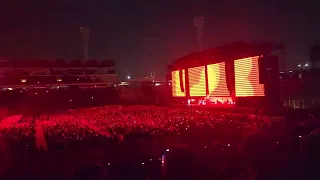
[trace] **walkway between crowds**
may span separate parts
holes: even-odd
[[[36,147],[39,149],[45,149],[43,150],[47,151],[47,144],[44,134],[43,124],[42,121],[37,119],[36,121],[35,132],[35,137]]]
[[[12,115],[14,116],[10,116],[5,118],[0,122],[0,126],[4,126],[14,124],[19,122],[22,116],[23,115]]]
[[[111,137],[111,134],[108,132],[106,132],[102,130],[98,127],[92,124],[85,120],[82,120],[80,121],[83,126],[86,127],[87,127],[96,132],[102,135],[103,136],[107,137]]]

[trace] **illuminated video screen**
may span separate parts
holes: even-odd
[[[239,59],[234,61],[235,78],[235,93],[236,97],[240,97],[261,96],[265,96],[264,85],[259,83],[259,61],[258,63],[259,56],[256,56],[247,58],[241,59]]]
[[[188,71],[189,80],[190,94],[191,98],[193,96],[206,96],[206,89],[205,72],[205,66],[201,66],[199,67],[189,68]]]
[[[208,82],[209,96],[214,97],[229,97],[230,95],[230,93],[227,86],[226,76],[225,67],[225,62],[220,63],[207,65],[208,78]]]
[[[180,83],[180,79],[179,70],[175,71],[172,71],[172,96],[175,97],[185,97],[186,95],[185,84],[184,80],[185,82],[185,70],[182,70],[182,80]]]

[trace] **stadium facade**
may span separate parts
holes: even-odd
[[[111,60],[102,61],[94,60],[90,60],[85,62],[81,62],[80,60],[69,61],[59,60],[52,61],[44,60],[17,60],[13,61],[1,60],[0,63],[0,86],[3,87],[13,86],[14,87],[38,86],[59,85],[82,84],[101,84],[114,83],[118,80],[115,68],[115,63]]]

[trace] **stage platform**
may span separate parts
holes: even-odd
[[[195,105],[188,106],[184,104],[173,104],[168,107],[176,108],[191,109],[207,110],[212,111],[219,113],[225,114],[244,115],[248,115],[256,117],[257,115],[262,118],[264,119],[268,118],[268,119],[272,118],[280,119],[284,119],[284,112],[283,112],[280,110],[278,110],[274,112],[268,114],[267,112],[257,112],[257,109],[253,108],[245,107],[225,106],[216,106],[212,105],[198,106],[193,106]]]

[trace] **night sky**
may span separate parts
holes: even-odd
[[[257,42],[268,41],[284,42],[286,50],[286,60],[287,68],[293,68],[299,63],[308,62],[308,46],[315,40],[320,39],[320,2],[308,0],[297,0],[293,1],[285,0],[226,0],[222,1],[206,0],[144,0],[14,0],[2,2],[0,8],[0,58],[5,59],[47,59],[52,60],[57,58],[70,60],[83,58],[82,39],[80,32],[80,26],[90,26],[92,30],[89,49],[90,59],[104,60],[111,59],[116,61],[118,71],[121,78],[130,75],[134,78],[142,78],[149,72],[155,72],[157,79],[164,79],[167,65],[175,59],[193,51],[197,51],[196,30],[193,24],[193,16],[205,16],[204,41],[204,47],[209,48],[235,41]]]

